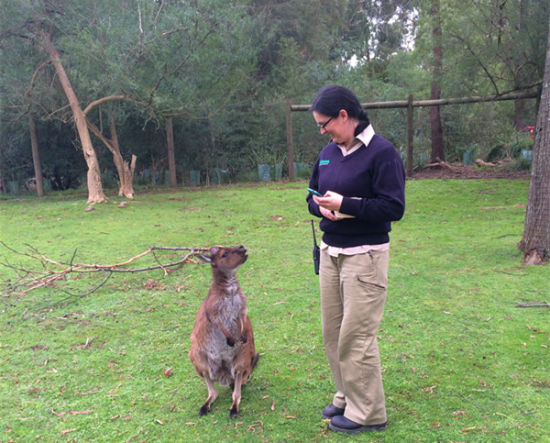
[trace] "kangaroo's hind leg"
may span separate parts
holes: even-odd
[[[238,414],[240,401],[241,401],[241,389],[243,376],[243,372],[238,372],[235,376],[233,392],[232,399],[233,397],[233,403],[230,410],[230,418],[234,418]]]
[[[208,391],[208,397],[205,403],[201,407],[199,411],[199,417],[207,414],[210,410],[212,403],[217,399],[218,395],[217,391],[215,389],[213,381],[209,376],[210,375],[206,375],[203,377],[207,385]]]

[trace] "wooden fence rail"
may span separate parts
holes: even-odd
[[[420,107],[451,105],[474,103],[497,101],[528,99],[540,97],[539,85],[534,85],[537,86],[536,90],[518,91],[489,96],[477,96],[457,98],[452,98],[432,100],[420,100],[414,101],[412,95],[409,95],[408,100],[380,102],[370,102],[361,104],[364,109],[406,108],[407,108],[407,119],[406,170],[408,176],[412,175],[413,165],[413,139],[414,123],[413,108]],[[310,105],[294,104],[290,100],[287,102],[286,115],[287,147],[288,153],[289,179],[294,180],[293,160],[294,156],[293,149],[292,122],[291,112],[298,112],[309,111]]]

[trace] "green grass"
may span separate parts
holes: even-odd
[[[84,193],[58,194],[39,199],[0,200],[1,241],[20,251],[28,251],[27,243],[52,259],[75,262],[104,263],[123,261],[154,245],[177,246],[246,245],[250,258],[238,274],[246,294],[257,347],[262,356],[250,382],[244,387],[240,415],[230,420],[231,392],[223,386],[210,414],[199,419],[198,412],[208,393],[186,356],[194,316],[210,285],[210,267],[191,263],[165,277],[161,271],[114,275],[97,292],[85,295],[103,276],[74,278],[21,295],[5,293],[0,298],[0,442],[9,441],[297,441],[425,441],[429,442],[550,441],[550,325],[548,308],[517,308],[517,302],[549,301],[548,267],[521,267],[521,253],[515,248],[522,235],[528,183],[524,181],[476,180],[408,181],[405,219],[393,225],[388,301],[379,334],[389,425],[385,432],[352,437],[334,434],[320,417],[320,410],[330,402],[334,389],[322,345],[317,277],[312,272],[310,218],[305,206],[306,182],[252,186],[230,186],[141,194],[124,209],[117,208],[118,197],[87,213]],[[15,255],[2,247],[0,261],[27,268],[37,267],[28,257]],[[1,285],[18,277],[11,268],[0,268]],[[164,377],[165,369],[172,368],[173,376]]]

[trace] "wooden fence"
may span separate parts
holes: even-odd
[[[406,170],[408,176],[412,175],[413,167],[413,137],[414,125],[413,108],[418,107],[440,106],[497,101],[528,99],[540,97],[539,87],[535,90],[531,89],[527,91],[513,92],[498,95],[488,96],[478,96],[458,98],[452,98],[433,100],[413,100],[413,96],[409,95],[408,100],[397,101],[361,103],[363,109],[407,108],[407,118],[406,133],[407,137],[406,148]],[[310,105],[303,105],[294,104],[289,99],[286,109],[286,120],[287,142],[289,174],[289,179],[294,181],[294,170],[293,166],[294,158],[292,127],[292,112],[298,112],[309,111]]]

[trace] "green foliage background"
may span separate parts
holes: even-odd
[[[164,127],[167,118],[174,118],[179,183],[189,185],[190,170],[202,170],[203,181],[214,167],[225,170],[232,181],[250,180],[259,162],[283,164],[286,176],[285,102],[310,103],[317,89],[329,83],[340,83],[353,89],[362,101],[405,100],[410,94],[419,99],[428,99],[431,85],[432,22],[430,1],[312,0],[287,0],[275,2],[261,0],[172,2],[130,1],[108,2],[0,0],[0,179],[21,185],[34,174],[31,162],[27,115],[31,112],[37,120],[45,177],[64,175],[53,171],[62,169],[73,187],[84,184],[85,167],[69,109],[53,70],[38,43],[41,31],[53,30],[54,41],[82,106],[109,95],[122,94],[128,99],[123,102],[109,102],[89,114],[90,121],[99,126],[114,115],[124,158],[137,154],[137,181],[147,182],[155,171],[167,169]],[[492,2],[448,0],[441,2],[443,55],[442,97],[453,97],[495,94],[531,86],[542,79],[549,9],[547,0]],[[512,143],[515,116],[526,124],[535,124],[536,100],[531,100],[518,111],[513,102],[443,107],[446,155],[450,161],[460,160],[464,150],[475,150],[477,155],[484,158],[495,146]],[[300,161],[313,162],[322,143],[309,116],[294,114],[295,157]],[[405,118],[402,110],[372,112],[375,128],[399,147],[405,146]],[[415,150],[419,162],[430,149],[428,109],[419,109],[415,115]],[[94,138],[104,177],[114,176],[111,154]]]

